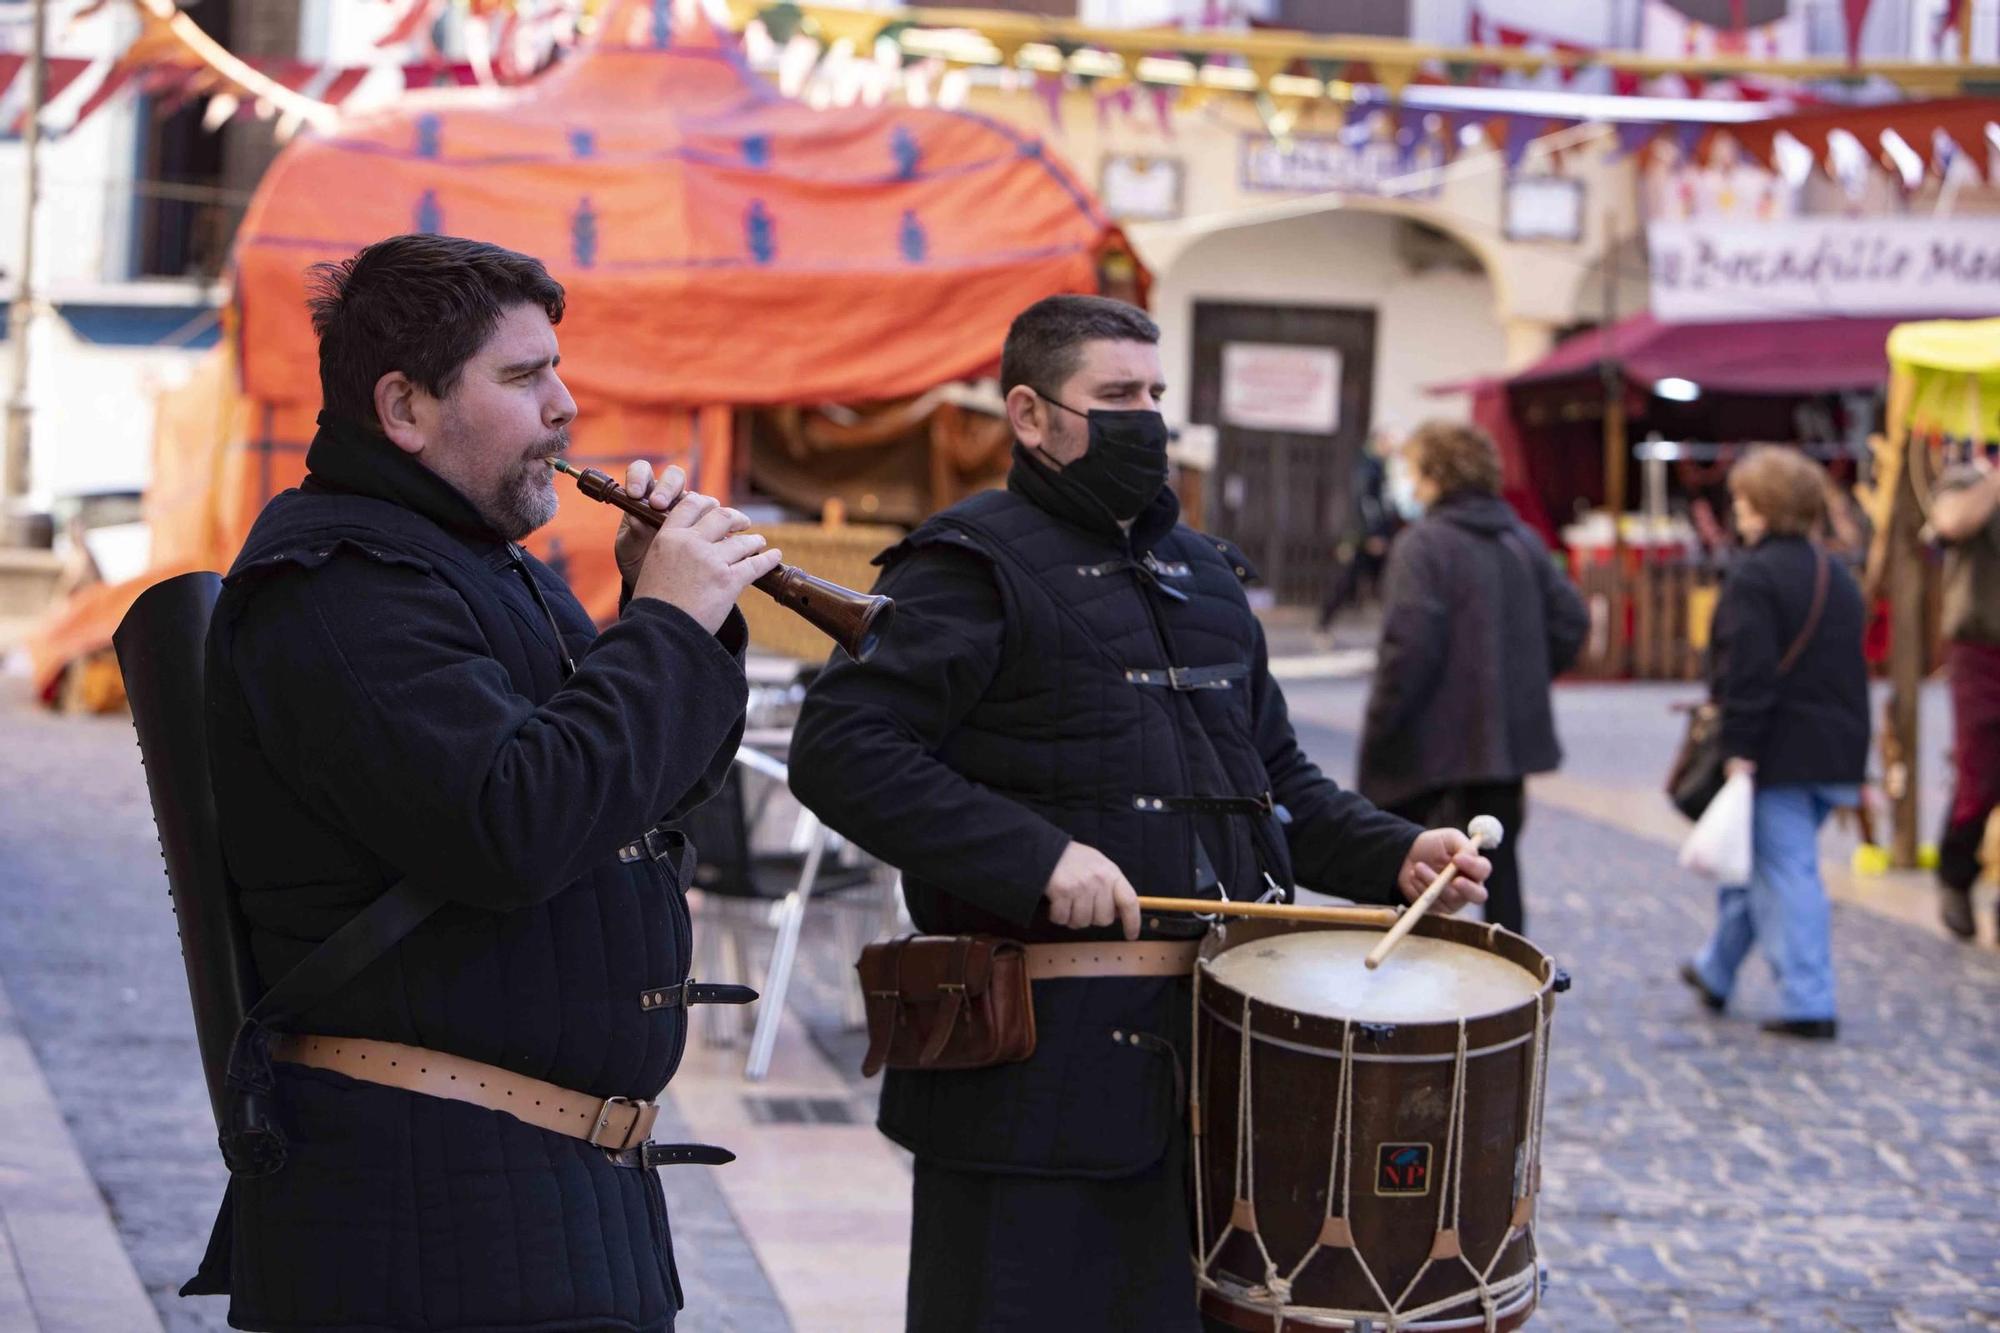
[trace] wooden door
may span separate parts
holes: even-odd
[[[1370,430],[1376,314],[1372,309],[1200,302],[1195,307],[1191,419],[1218,428],[1218,455],[1207,503],[1207,526],[1243,548],[1281,604],[1315,604],[1331,582],[1339,542],[1353,536],[1356,499],[1350,492],[1357,459]]]

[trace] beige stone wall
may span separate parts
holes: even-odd
[[[1425,388],[1443,381],[1499,372],[1507,365],[1507,342],[1496,312],[1494,286],[1484,274],[1447,267],[1412,272],[1398,248],[1397,232],[1408,223],[1388,215],[1334,210],[1211,233],[1185,248],[1155,286],[1153,310],[1161,326],[1170,382],[1169,415],[1185,416],[1195,305],[1206,300],[1372,309],[1377,317],[1372,424],[1377,428],[1404,433],[1426,416],[1462,412],[1463,399],[1430,397]]]
[[[1376,416],[1379,424],[1402,427],[1454,403],[1425,396],[1424,386],[1517,368],[1546,352],[1558,327],[1599,318],[1604,306],[1601,255],[1606,234],[1629,241],[1639,226],[1630,164],[1607,161],[1608,132],[1579,131],[1558,166],[1531,153],[1526,170],[1558,170],[1585,183],[1584,235],[1578,244],[1509,241],[1504,233],[1504,171],[1497,153],[1463,154],[1431,181],[1404,178],[1399,195],[1289,193],[1247,188],[1242,175],[1245,138],[1266,133],[1250,101],[1226,96],[1173,115],[1172,134],[1162,133],[1149,98],[1137,98],[1131,115],[1115,110],[1101,118],[1089,94],[1068,94],[1056,123],[1033,90],[979,89],[970,108],[1042,136],[1091,189],[1101,188],[1103,161],[1109,153],[1173,157],[1183,165],[1181,217],[1167,221],[1129,221],[1126,230],[1156,278],[1154,308],[1162,324],[1169,377],[1175,384],[1168,412],[1184,411],[1193,305],[1201,300],[1242,300],[1372,308],[1378,313]],[[1444,232],[1478,260],[1479,273],[1421,264],[1437,247],[1415,252],[1397,233],[1407,219]],[[1327,102],[1302,114],[1293,135],[1334,136],[1343,124],[1340,109]],[[1638,310],[1645,286],[1628,278],[1618,284],[1619,315]]]

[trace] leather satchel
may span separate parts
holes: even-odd
[[[1688,818],[1697,822],[1726,782],[1726,763],[1722,748],[1722,709],[1711,700],[1687,709],[1688,717],[1686,732],[1669,774],[1666,789],[1672,803]],[[1776,669],[1781,679],[1792,671],[1816,632],[1823,614],[1829,581],[1828,557],[1822,552],[1817,553],[1814,593],[1806,621]]]
[[[1036,1048],[1035,1018],[1025,947],[1016,941],[985,935],[932,936],[914,935],[868,945],[856,965],[866,1004],[869,1044],[861,1073],[869,1078],[885,1067],[902,1070],[970,1070],[1027,1060]]]

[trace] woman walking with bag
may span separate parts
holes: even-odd
[[[1781,1016],[1762,1025],[1767,1032],[1828,1040],[1837,1034],[1828,901],[1818,864],[1817,833],[1832,808],[1855,803],[1865,770],[1869,730],[1867,679],[1861,644],[1864,616],[1860,592],[1847,568],[1820,550],[1810,536],[1825,512],[1820,468],[1790,448],[1753,449],[1729,474],[1737,527],[1747,548],[1733,564],[1715,612],[1709,677],[1712,700],[1721,710],[1721,745],[1728,774],[1751,773],[1756,783],[1750,882],[1720,889],[1717,926],[1708,942],[1680,974],[1712,1011],[1725,1007],[1737,972],[1753,943],[1760,944],[1779,984]]]

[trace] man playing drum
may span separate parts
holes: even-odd
[[[1027,1061],[952,1072],[891,1069],[883,1091],[879,1127],[916,1156],[907,1328],[918,1331],[1198,1330],[1185,1173],[1190,972],[1204,923],[1195,917],[1141,914],[1136,893],[1245,900],[1297,882],[1363,902],[1416,898],[1449,864],[1461,870],[1437,910],[1483,900],[1488,863],[1457,830],[1424,831],[1337,787],[1300,752],[1242,585],[1253,573],[1234,546],[1183,527],[1169,488],[1158,328],[1138,309],[1099,297],[1061,296],[1040,301],[1015,320],[1004,346],[1001,380],[1017,445],[1008,485],[943,511],[877,560],[899,616],[868,664],[838,657],[811,689],[794,736],[794,791],[832,827],[902,871],[912,918],[926,934],[986,934],[1039,943],[1090,941],[1062,976],[1033,983],[1037,1049]]]

